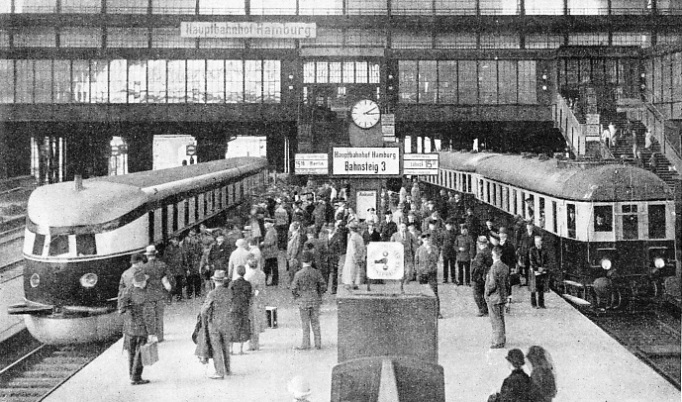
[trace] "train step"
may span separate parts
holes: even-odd
[[[572,295],[566,294],[562,294],[562,297],[577,305],[584,306],[589,306],[592,304],[591,303],[581,298]]]
[[[78,364],[82,365],[88,363],[91,359],[85,357],[65,356],[51,356],[43,359],[42,363],[59,365],[66,364]]]
[[[23,378],[59,378],[59,379],[64,377],[64,373],[52,370],[33,370],[33,369],[26,372],[22,373]]]
[[[27,378],[19,377],[21,378],[16,378],[7,383],[6,388],[46,388],[48,389],[53,387],[61,382],[61,379],[53,378]]]
[[[32,368],[41,371],[67,372],[77,370],[83,365],[81,364],[68,364],[70,363],[62,364],[51,364],[39,363]]]

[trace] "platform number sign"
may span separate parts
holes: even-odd
[[[190,144],[186,146],[186,155],[191,157],[196,155],[196,145],[192,144]]]
[[[112,146],[111,147],[111,156],[118,156],[120,155],[120,151],[119,146],[114,145]]]

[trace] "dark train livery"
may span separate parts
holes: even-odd
[[[33,336],[41,342],[55,344],[87,342],[106,339],[120,332],[120,320],[115,312],[118,287],[121,273],[128,268],[130,255],[144,250],[146,245],[162,243],[174,234],[178,234],[239,204],[245,196],[267,182],[267,162],[260,158],[234,158],[188,166],[116,176],[102,177],[85,180],[82,184],[71,182],[49,185],[36,189],[29,198],[23,253],[25,258],[24,279],[25,302],[9,308],[9,314],[24,314],[27,327]]]
[[[555,261],[553,286],[567,298],[577,304],[616,308],[635,298],[659,296],[664,278],[675,274],[675,210],[673,196],[667,185],[653,173],[633,166],[625,165],[487,153],[441,152],[439,175],[420,177],[424,182],[461,193],[468,204],[474,206],[480,217],[492,216],[497,225],[505,224],[513,229],[516,215],[532,220],[555,253]]]

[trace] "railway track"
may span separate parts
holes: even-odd
[[[71,345],[62,347],[38,344],[25,352],[12,363],[0,371],[0,402],[10,401],[25,402],[41,401],[98,356],[112,344],[112,342],[101,344]]]
[[[681,368],[680,343],[681,320],[679,315],[671,313],[660,308],[654,308],[650,310],[626,313],[587,316],[596,324],[677,388],[680,389],[680,372]]]

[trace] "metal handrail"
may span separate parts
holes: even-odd
[[[585,155],[585,143],[583,126],[579,121],[561,94],[557,94],[555,104],[553,105],[554,113],[553,117],[571,150],[576,155]]]

